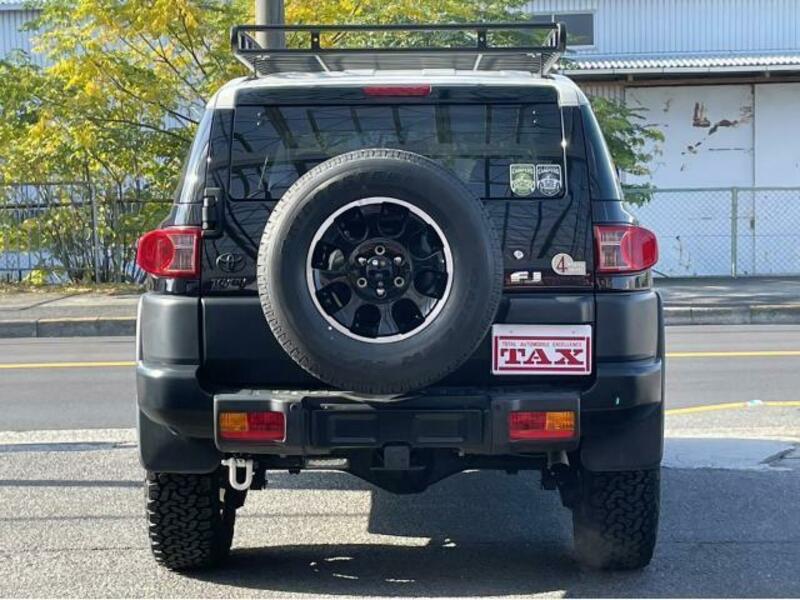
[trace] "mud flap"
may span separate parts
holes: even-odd
[[[594,472],[640,470],[655,468],[659,466],[663,455],[664,425],[664,406],[663,402],[656,405],[646,406],[628,411],[633,413],[626,419],[602,425],[594,424],[589,428],[589,432],[585,431],[580,450],[581,463],[587,469]]]
[[[140,462],[146,470],[154,472],[177,473],[210,473],[218,469],[222,457],[214,445],[213,440],[205,439],[186,438],[173,433],[170,429],[151,420],[139,409],[137,422],[139,445]]]

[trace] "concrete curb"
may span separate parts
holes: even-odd
[[[800,305],[757,305],[753,306],[709,307],[665,307],[665,322],[666,326],[685,325],[736,325],[759,324],[800,324]],[[55,318],[32,320],[12,320],[0,321],[0,338],[53,337],[129,336],[134,335],[136,318],[132,317],[88,317],[86,318]]]
[[[79,337],[102,336],[130,336],[135,334],[136,317],[87,317],[85,318],[53,318],[33,320],[16,320],[0,321],[0,338],[47,337]]]
[[[800,324],[800,305],[754,305],[752,306],[711,307],[700,306],[690,307],[664,307],[666,325],[736,325],[761,324]]]

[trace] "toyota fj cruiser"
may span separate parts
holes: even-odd
[[[137,345],[138,434],[146,481],[150,539],[157,562],[176,570],[216,565],[230,550],[235,514],[249,490],[264,488],[271,470],[341,469],[396,494],[421,492],[436,481],[471,468],[541,472],[543,488],[556,489],[573,516],[575,549],[581,563],[609,569],[641,568],[650,561],[656,539],[663,436],[664,340],[661,301],[650,284],[658,249],[655,238],[627,214],[613,164],[587,99],[571,81],[551,72],[566,44],[563,24],[357,27],[287,26],[279,28],[306,41],[289,49],[261,49],[254,37],[275,27],[241,26],[232,31],[233,50],[254,72],[219,89],[200,122],[169,218],[138,241],[138,265],[151,276],[139,306]],[[340,48],[325,44],[334,33],[362,35],[368,29],[382,34],[426,35],[427,47]],[[539,35],[535,44],[508,43],[504,31]]]

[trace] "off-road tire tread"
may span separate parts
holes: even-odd
[[[235,511],[229,511],[224,517],[219,496],[219,478],[217,474],[173,474],[148,472],[146,480],[146,506],[151,549],[156,561],[168,569],[179,571],[209,568],[219,565],[228,555],[232,543]]]
[[[593,473],[584,470],[580,474],[581,497],[573,510],[573,519],[575,550],[578,560],[586,566],[607,570],[628,570],[642,568],[651,562],[657,535],[660,504],[660,469]]]
[[[273,209],[267,222],[260,244],[257,264],[262,265],[267,261],[268,242],[273,236],[273,230],[279,227],[286,216],[287,210],[295,202],[303,187],[300,183],[303,179],[315,177],[349,162],[366,159],[402,159],[427,168],[437,168],[451,180],[453,185],[467,189],[458,178],[443,167],[427,159],[406,151],[385,149],[365,149],[342,154],[316,166],[290,187]],[[290,357],[305,370],[341,389],[348,389],[351,383],[341,379],[336,371],[314,361],[297,347],[291,338],[281,326],[270,298],[264,269],[259,268],[257,278],[260,300],[265,317],[275,338]],[[441,380],[472,355],[486,333],[478,330],[471,343],[464,345],[459,353],[453,353],[451,359],[437,372],[427,377],[416,377],[408,383],[408,391],[422,388]],[[500,282],[492,287],[490,301],[486,303],[485,321],[492,322],[502,294],[503,265],[501,260],[496,262],[496,272],[489,274],[489,281]],[[367,394],[384,395],[394,394],[399,391],[378,378],[363,382],[359,391]],[[500,249],[500,241],[495,227],[487,227],[487,233],[493,246]],[[482,202],[476,201],[489,223],[491,218]]]

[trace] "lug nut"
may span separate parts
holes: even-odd
[[[368,283],[366,279],[367,278],[360,277],[362,278],[358,278],[356,284],[357,282],[358,287],[362,288],[366,287]]]
[[[377,245],[374,250],[377,255],[384,255],[386,250],[385,247],[381,245]]]
[[[405,282],[404,278],[398,276],[394,278],[394,284],[397,288],[402,287],[405,283]]]

